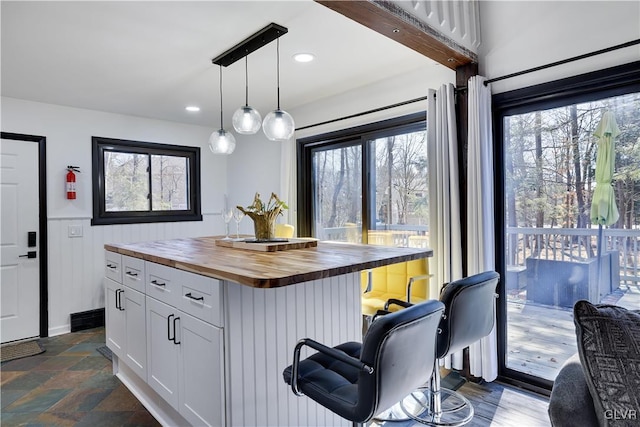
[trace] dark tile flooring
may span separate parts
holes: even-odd
[[[112,373],[112,363],[95,350],[105,344],[104,328],[96,328],[40,340],[46,351],[38,355],[1,363],[0,368],[1,415],[0,423],[3,427],[16,426],[89,426],[93,427],[108,426],[158,426],[159,424],[119,380]]]

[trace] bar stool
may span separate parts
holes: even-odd
[[[446,284],[441,291],[440,300],[445,305],[445,311],[439,326],[437,341],[437,354],[429,386],[422,386],[400,402],[400,406],[409,418],[427,425],[446,426],[461,426],[468,423],[473,418],[474,410],[467,398],[455,391],[442,388],[438,360],[450,355],[467,347],[488,335],[494,327],[496,310],[495,306],[496,290],[500,275],[493,271],[487,271]],[[404,301],[392,299],[385,305],[395,304],[405,307],[412,307]]]
[[[430,378],[436,362],[436,332],[445,306],[439,301],[430,300],[382,317],[375,321],[367,332],[362,343],[350,342],[331,348],[308,338],[300,340],[294,349],[293,364],[284,370],[283,375],[285,381],[297,396],[305,395],[340,416],[350,421],[356,426],[371,420],[375,415],[392,406]],[[300,351],[305,345],[318,352],[300,362]]]

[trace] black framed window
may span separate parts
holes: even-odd
[[[298,170],[299,177],[298,196],[299,218],[298,228],[301,235],[313,236],[321,239],[396,246],[410,246],[424,243],[428,236],[428,178],[426,155],[426,114],[421,112],[405,116],[297,140]]]
[[[97,137],[92,137],[93,183],[93,225],[187,221],[201,221],[200,192],[200,148]]]

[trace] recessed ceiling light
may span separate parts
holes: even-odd
[[[295,61],[303,63],[314,61],[315,57],[313,54],[309,53],[298,53],[293,56],[293,57]]]
[[[196,106],[188,106],[184,108],[186,109],[184,110],[191,112],[196,112],[200,111],[200,107]]]

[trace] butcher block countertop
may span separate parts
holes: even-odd
[[[212,236],[123,244],[105,244],[106,250],[218,279],[227,280],[258,288],[273,288],[350,273],[381,266],[432,256],[432,249],[404,248],[397,248],[336,242],[319,241],[317,247],[273,252],[262,252],[218,246],[215,242],[222,236]]]

